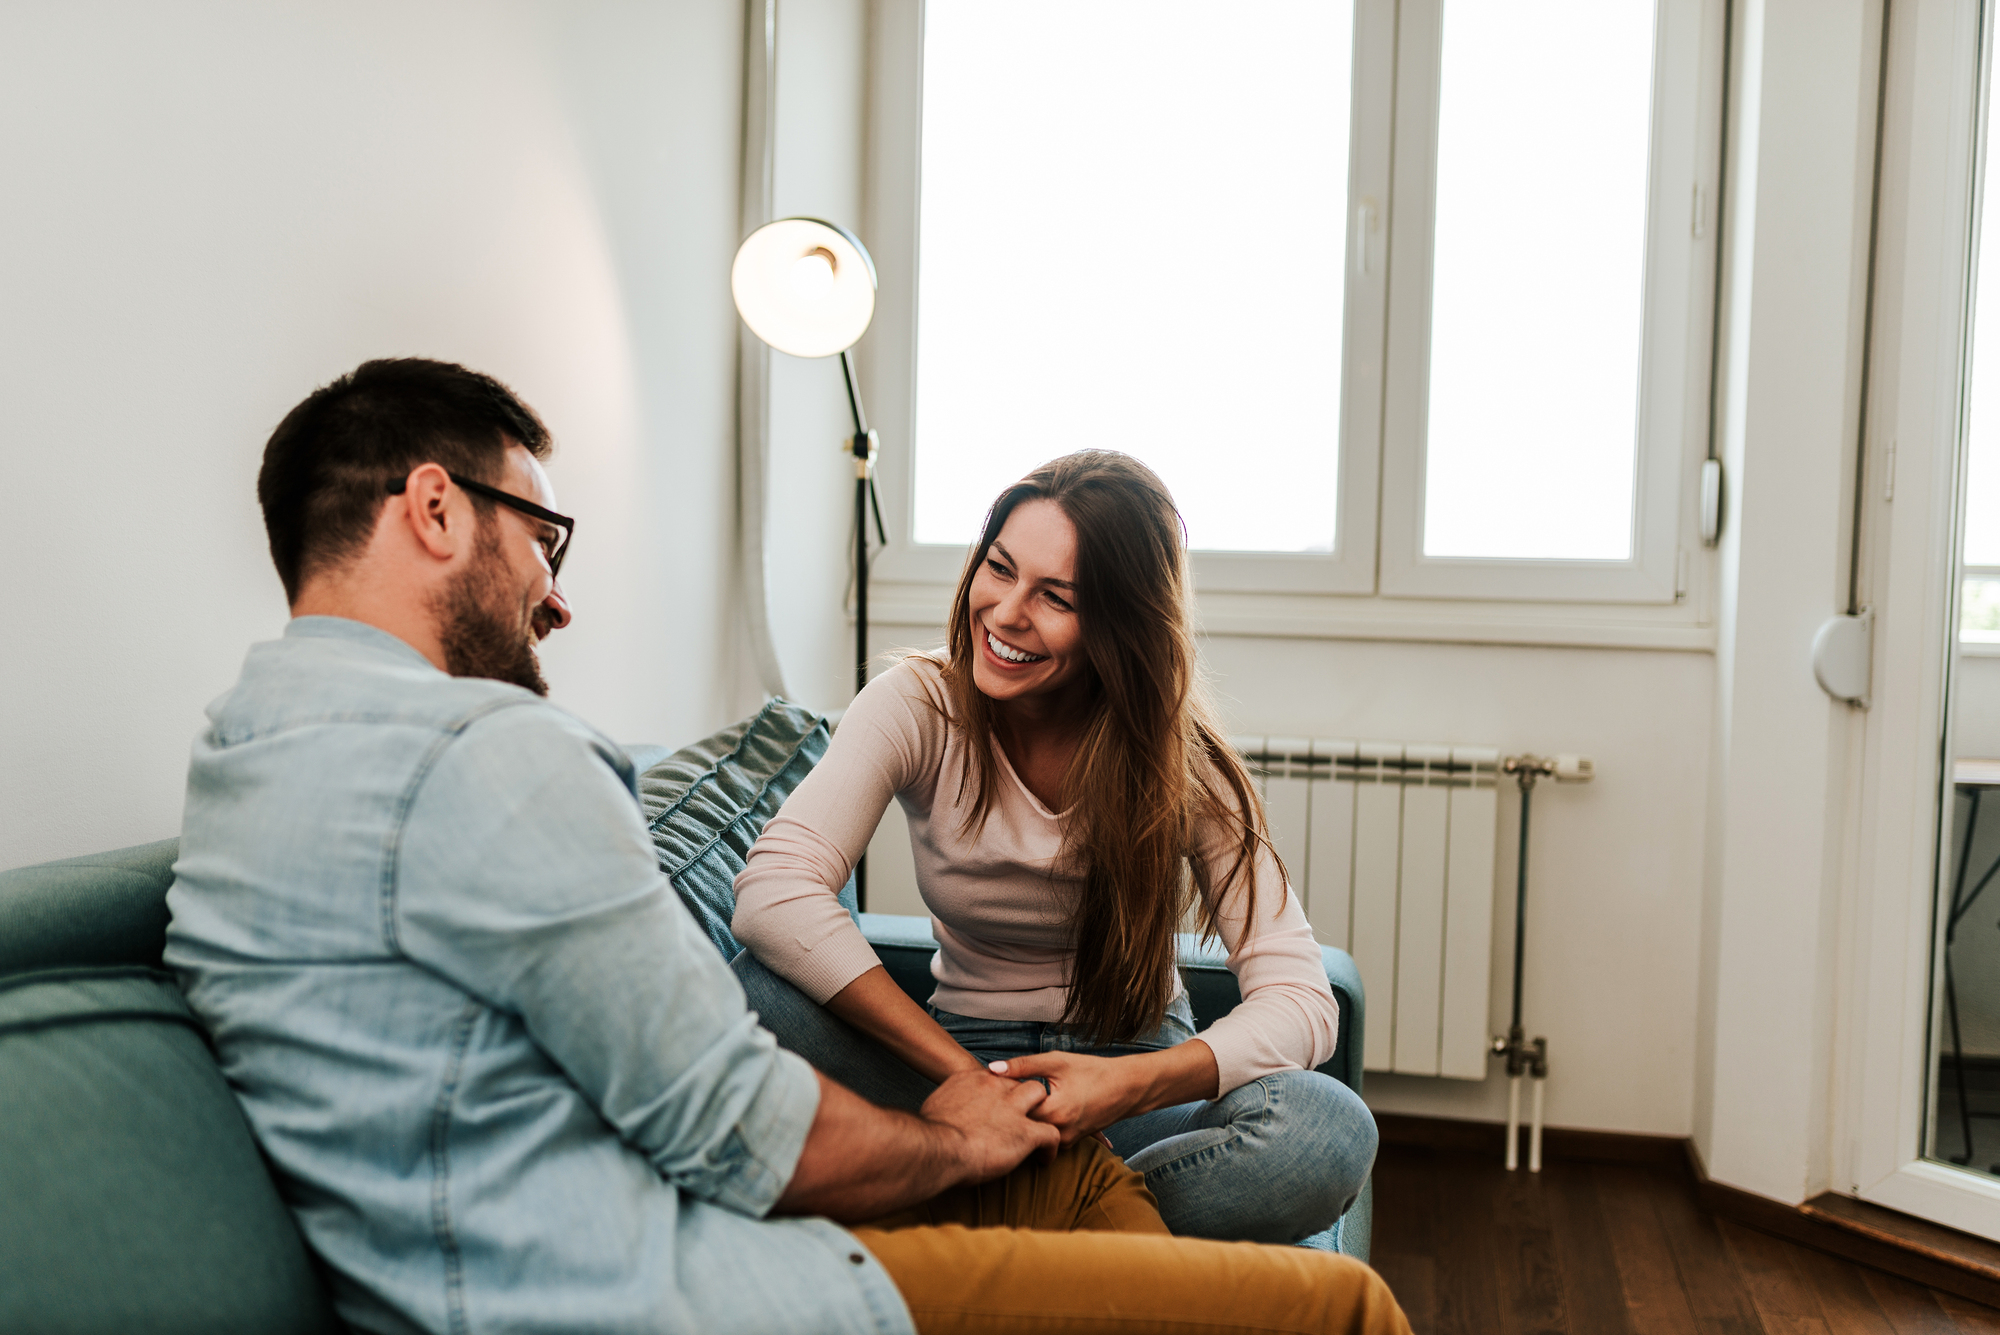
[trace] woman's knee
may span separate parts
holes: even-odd
[[[1193,1119],[1200,1127],[1152,1146],[1136,1158],[1174,1231],[1208,1237],[1292,1243],[1327,1229],[1347,1210],[1367,1180],[1377,1145],[1377,1131],[1367,1108],[1350,1089],[1329,1077],[1309,1071],[1288,1071],[1262,1077],[1234,1090]]]
[[[1379,1145],[1379,1131],[1371,1112],[1359,1094],[1345,1084],[1320,1072],[1299,1072],[1299,1076],[1309,1078],[1315,1104],[1315,1116],[1328,1132],[1340,1140],[1344,1154],[1360,1163],[1363,1177],[1373,1161]]]
[[[1263,1078],[1272,1084],[1268,1098],[1274,1116],[1268,1134],[1274,1140],[1292,1147],[1303,1179],[1316,1181],[1326,1199],[1336,1205],[1335,1214],[1344,1213],[1367,1179],[1379,1146],[1379,1133],[1371,1112],[1351,1087],[1316,1071],[1290,1071]]]

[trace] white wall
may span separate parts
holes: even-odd
[[[253,3],[79,3],[0,8],[0,427],[17,570],[0,682],[0,866],[71,855],[176,833],[187,749],[205,703],[230,685],[247,644],[277,634],[287,614],[266,551],[253,489],[262,442],[284,412],[314,386],[374,355],[415,354],[459,360],[505,379],[545,416],[560,443],[551,479],[579,531],[565,579],[579,616],[544,655],[557,699],[624,739],[686,740],[723,721],[737,693],[729,579],[734,321],[725,281],[736,232],[741,33],[735,6],[697,3]]]

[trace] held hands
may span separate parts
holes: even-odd
[[[1145,1109],[1139,1106],[1151,1085],[1143,1061],[1135,1057],[1109,1058],[1053,1050],[990,1063],[987,1070],[1038,1090],[1046,1080],[1048,1093],[1032,1111],[1032,1117],[1059,1130],[1062,1145],[1066,1146]]]
[[[1034,1117],[1035,1109],[1049,1097],[1038,1082],[1017,1082],[977,1068],[957,1071],[944,1080],[923,1104],[919,1116],[954,1136],[965,1182],[983,1182],[1012,1171],[1032,1154],[1040,1153],[1045,1163],[1053,1158],[1062,1140],[1056,1127]]]

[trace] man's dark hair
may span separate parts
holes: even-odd
[[[518,443],[540,461],[552,454],[551,436],[535,413],[498,380],[455,364],[418,358],[374,359],[317,390],[288,413],[267,442],[257,485],[272,557],[289,602],[295,602],[304,579],[351,556],[367,543],[390,483],[427,462],[489,485],[499,482],[507,448]],[[482,524],[494,502],[473,495]]]

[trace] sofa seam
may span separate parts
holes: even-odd
[[[81,977],[95,978],[138,977],[177,985],[174,977],[166,970],[144,965],[123,964],[119,965],[64,965],[9,974],[0,978],[0,993],[16,987]]]
[[[57,1015],[18,1021],[0,1021],[0,1039],[23,1034],[86,1024],[134,1021],[151,1021],[182,1026],[194,1032],[206,1043],[209,1035],[194,1016],[169,1011],[128,1008],[75,1014]]]

